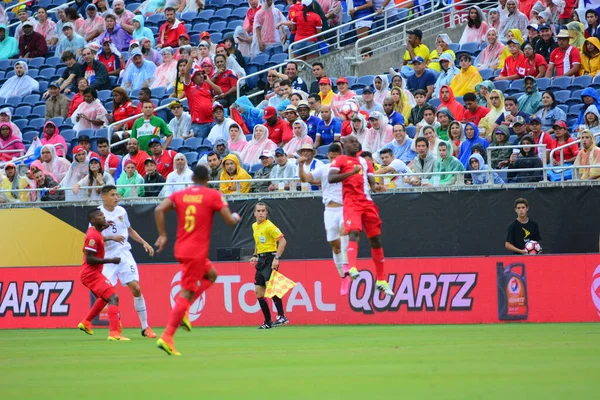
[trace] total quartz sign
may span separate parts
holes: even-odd
[[[284,298],[286,313],[292,324],[427,324],[494,323],[515,319],[533,322],[559,322],[600,321],[600,255],[549,256],[526,256],[449,258],[387,259],[386,266],[388,280],[396,295],[389,297],[382,296],[375,288],[371,260],[359,260],[360,277],[352,283],[350,293],[343,297],[339,295],[340,279],[332,262],[327,260],[283,261],[279,271],[298,283]],[[79,281],[79,266],[33,268],[2,268],[0,276],[0,328],[43,328],[74,327],[87,313],[91,305],[90,293]],[[195,326],[240,326],[261,324],[262,318],[254,292],[254,269],[247,263],[214,263],[219,275],[214,285],[191,306],[190,319]],[[164,326],[171,310],[174,296],[178,293],[181,274],[177,264],[140,265],[141,284],[152,326]],[[118,287],[123,325],[135,328],[139,323],[128,288]],[[511,311],[517,277],[519,284],[519,306],[517,315]]]

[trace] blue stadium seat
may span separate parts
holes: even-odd
[[[165,18],[163,14],[154,14],[147,17],[146,17],[145,21],[148,22],[154,23],[156,25],[161,25],[165,22]]]
[[[365,85],[363,84],[358,84],[356,83],[351,86],[350,87],[351,90],[357,93],[357,94],[362,94],[362,90],[364,89]],[[359,92],[360,90],[360,93]]]
[[[37,69],[29,69],[27,74],[33,78],[37,78],[38,74],[39,74],[39,70]]]
[[[245,18],[248,9],[247,8],[247,7],[245,8],[237,8],[232,11],[231,16],[236,16],[240,18],[241,19]]]
[[[201,22],[193,25],[192,31],[195,32],[199,32],[208,31],[210,24],[207,22]],[[192,41],[194,43],[198,43],[193,41]],[[199,38],[199,33],[198,36]]]
[[[94,132],[93,137],[98,138],[107,138],[108,140],[108,128],[101,128]]]
[[[459,51],[460,49],[460,44],[456,43],[451,43],[449,44],[448,45],[450,50],[454,51],[455,53]]]
[[[551,87],[555,90],[563,90],[567,88],[571,83],[572,81],[572,77],[568,76],[561,76],[559,77],[554,77],[552,81]]]
[[[495,72],[491,69],[483,69],[479,71],[481,76],[483,80],[488,80],[493,76],[493,72]]]
[[[466,52],[472,55],[478,50],[479,44],[474,42],[469,42],[471,43],[465,43],[460,46],[460,51],[462,52]]]
[[[225,0],[211,0],[207,2],[205,2],[205,10],[210,10],[214,11],[223,8],[226,2]]]
[[[214,15],[214,17],[218,18],[222,20],[226,20],[231,14],[232,10],[231,8],[220,8],[222,9],[217,9]]]
[[[29,132],[24,132],[22,135],[22,139],[27,142],[31,143],[35,137],[39,137],[39,136],[38,132],[34,131],[27,131]]]
[[[579,89],[581,90],[576,90],[572,91],[570,98],[566,101],[566,103],[569,107],[570,106],[577,104],[580,104],[582,100],[581,99],[581,94],[583,91],[583,89]]]
[[[178,137],[174,137],[171,142],[169,148],[174,150],[177,151],[184,144],[184,140],[182,138]]]
[[[157,87],[152,89],[152,97],[154,97],[158,99],[162,99],[166,94],[166,88],[164,87]]]
[[[356,82],[356,77],[354,76],[346,76],[346,78],[348,81],[348,83],[349,87],[353,86]]]
[[[524,79],[513,80],[510,86],[510,89],[518,91],[523,91],[524,87]]]
[[[198,18],[203,21],[210,22],[211,19],[214,15],[214,10],[210,9],[205,9],[199,13],[197,18]]]
[[[29,124],[29,121],[26,119],[13,119],[12,122],[22,131],[24,131]]]
[[[181,15],[180,19],[187,22],[191,22],[191,21],[198,16],[197,12],[185,12]]]
[[[579,103],[580,104],[571,105],[568,111],[568,114],[578,116],[580,111],[583,106],[583,104]]]
[[[212,22],[209,29],[209,32],[222,32],[225,28],[226,30],[227,23],[224,21],[215,21],[217,22]],[[212,42],[212,38],[211,36],[211,40]],[[217,42],[216,40],[215,43]]]
[[[12,96],[6,99],[5,98],[5,103],[14,106],[12,107],[16,107],[21,103],[22,99],[21,96]]]
[[[566,113],[564,114],[568,114],[569,107],[567,105],[563,104],[559,104],[557,107],[564,111]]]
[[[554,95],[558,104],[565,104],[567,100],[571,97],[571,91],[567,90],[559,90],[554,92]]]
[[[252,59],[250,64],[259,64],[260,67],[268,61],[268,57],[267,56],[262,54],[258,54],[253,58]]]
[[[249,3],[243,0],[227,0],[225,4],[225,7],[229,7],[230,8],[235,9],[242,6],[247,6],[248,4]],[[275,3],[275,2],[276,1],[272,2]]]
[[[20,106],[16,108],[14,114],[13,112],[14,117],[17,117],[26,119],[30,116],[32,107],[28,106]]]
[[[0,60],[0,69],[5,70],[9,69],[11,66],[11,60],[3,59],[4,60]]]
[[[429,100],[429,104],[430,104],[435,108],[437,109],[441,103],[441,99],[437,98],[433,98]]]
[[[243,21],[241,20],[236,20],[227,23],[227,29],[231,30],[235,30],[238,26],[243,26]]]
[[[538,88],[540,91],[544,91],[551,86],[552,82],[550,78],[537,78],[536,81]]]
[[[44,105],[34,106],[31,112],[31,117],[29,118],[34,118],[45,117],[46,110],[45,103]]]
[[[55,117],[48,120],[52,122],[57,126],[59,127],[64,123],[64,119],[61,117]]]
[[[416,135],[416,127],[411,125],[412,126],[406,126],[405,131],[406,129],[406,133],[409,137],[414,139],[414,138]]]
[[[184,145],[185,146],[194,150],[198,149],[203,143],[203,138],[193,137],[185,140]]]
[[[213,149],[212,146],[210,146],[203,144],[196,149],[199,154],[207,154],[214,150]]]
[[[374,75],[363,75],[365,76],[360,76],[357,80],[356,84],[361,84],[366,86],[368,85],[373,86],[374,79]]]
[[[37,58],[30,59],[28,62],[28,66],[30,69],[33,68],[38,68],[45,64],[45,58],[41,57],[35,57]]]
[[[286,53],[278,53],[280,54],[275,54],[272,56],[271,57],[269,61],[274,63],[279,64],[284,63],[288,58],[288,54]]]
[[[587,87],[591,86],[593,78],[589,75],[581,75],[583,76],[579,76],[575,77],[569,87],[571,90],[576,89],[583,89]]]
[[[139,3],[135,2],[137,3],[129,3],[126,5],[126,9],[132,12],[133,12],[143,3]]]
[[[218,32],[215,32],[211,33],[211,41],[214,43],[218,43],[222,41],[223,34]]]
[[[55,74],[55,68],[47,68],[40,71],[38,76],[41,77],[45,77],[49,79],[53,77]]]
[[[36,118],[29,120],[29,127],[35,129],[41,130],[45,124],[46,121],[45,118]]]
[[[185,152],[187,153],[183,153],[187,160],[188,164],[188,165],[192,165],[192,164],[197,162],[198,160],[198,153],[194,152]]]
[[[253,136],[253,134],[249,134],[245,135],[248,142],[252,140]]]
[[[66,130],[61,130],[60,134],[64,137],[66,142],[69,143],[74,139],[76,138],[77,134],[77,133],[75,130],[71,129],[64,129]]]
[[[99,100],[104,103],[105,102],[109,100],[112,100],[112,94],[111,90],[101,90],[97,92]]]
[[[500,92],[505,92],[509,87],[510,82],[505,80],[501,80],[499,81],[495,81],[493,82],[496,89],[502,91]]]
[[[213,145],[211,141],[207,139],[204,139],[203,143],[201,143],[205,146],[209,146],[212,147]]]

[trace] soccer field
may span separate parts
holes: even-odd
[[[142,338],[137,330],[124,331],[132,342],[106,342],[107,330],[97,329],[93,337],[76,330],[0,330],[0,395],[2,399],[173,399],[185,396],[207,399],[389,399],[597,399],[600,392],[600,324],[584,324],[527,324],[428,326],[286,326],[265,331],[252,328],[196,328],[190,333],[179,331],[175,340],[182,357],[170,357],[155,347],[155,340]]]

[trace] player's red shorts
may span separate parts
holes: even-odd
[[[206,258],[178,258],[178,260],[182,265],[181,288],[187,290],[194,292],[200,287],[200,282],[201,280],[213,266],[211,262]]]
[[[86,286],[97,298],[101,298],[107,301],[114,293],[115,295],[115,290],[108,279],[101,273],[91,275],[81,276],[81,280],[84,286]]]
[[[354,202],[350,204],[344,204],[343,212],[344,216],[344,228],[347,232],[356,231],[362,231],[363,227],[368,238],[380,235],[381,233],[381,220],[379,216],[378,208],[374,202],[370,201],[364,201],[362,202]]]

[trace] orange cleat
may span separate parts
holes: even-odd
[[[121,334],[123,330],[123,328],[120,318],[118,321],[118,325],[117,330],[119,334]]]
[[[177,356],[181,356],[181,353],[176,350],[174,346],[173,338],[171,337],[163,336],[157,340],[157,347],[162,350],[166,352],[169,355]]]
[[[78,324],[78,329],[84,332],[89,335],[93,335],[94,334],[91,323],[88,321],[85,320]]]
[[[110,332],[107,340],[110,341],[130,341],[130,339],[123,336],[117,331],[112,331],[114,332]]]
[[[145,328],[147,329],[142,330],[141,334],[143,337],[152,338],[156,338],[157,336],[152,330],[150,327]]]

